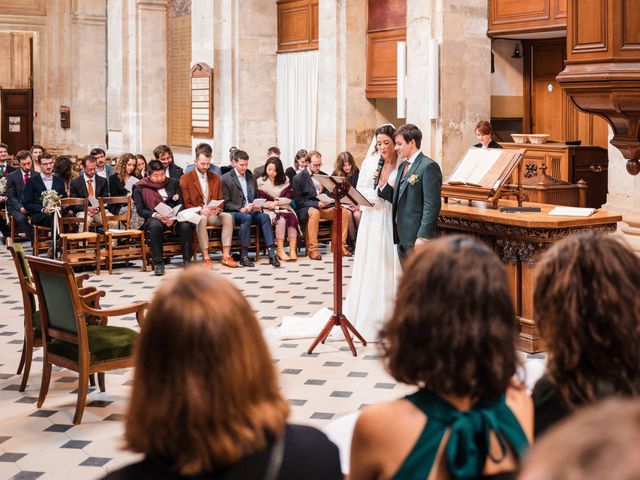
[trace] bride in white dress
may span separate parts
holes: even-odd
[[[385,160],[378,185],[381,189],[387,185],[393,187],[396,179],[397,163],[393,137],[394,129],[393,124],[379,126],[366,157],[361,166],[357,189],[375,206],[371,207],[362,207],[362,215],[359,227],[350,283],[343,310],[346,317],[367,341],[377,342],[379,329],[388,316],[392,313],[398,281],[401,274],[401,268],[396,247],[393,240],[392,207],[391,202],[379,197],[373,183],[380,156]]]

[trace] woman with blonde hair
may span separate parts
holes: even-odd
[[[276,372],[257,319],[249,303],[229,280],[199,267],[193,267],[183,271],[158,289],[148,310],[135,353],[135,374],[129,409],[125,424],[125,439],[128,450],[145,454],[143,460],[107,475],[105,479],[180,479],[185,478],[254,479],[342,479],[337,447],[315,428],[288,424],[289,407],[279,390]]]

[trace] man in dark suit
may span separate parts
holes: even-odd
[[[309,152],[310,161],[309,166],[294,177],[292,184],[292,192],[298,217],[301,222],[306,222],[305,241],[310,260],[321,260],[321,256],[318,251],[318,232],[320,219],[333,220],[333,203],[325,202],[318,200],[317,196],[323,192],[323,188],[318,181],[313,179],[313,175],[319,174],[325,175],[320,169],[322,165],[322,157],[318,151],[313,150]],[[342,251],[345,256],[350,255],[346,247],[346,243],[348,232],[348,216],[343,213],[341,217],[342,221]]]
[[[161,202],[172,208],[183,204],[182,194],[179,181],[166,176],[164,167],[160,161],[152,160],[148,166],[148,176],[136,183],[133,189],[133,199],[138,215],[144,219],[143,227],[149,234],[151,249],[155,267],[154,271],[156,276],[164,275],[163,244],[163,233],[166,229],[174,227],[175,232],[179,235],[184,264],[189,264],[193,255],[192,248],[193,230],[189,222],[178,222],[158,213],[154,210]]]
[[[166,145],[160,145],[155,148],[153,152],[155,159],[161,162],[165,170],[165,175],[170,178],[173,178],[179,180],[184,173],[182,168],[176,165],[175,165],[171,148]]]
[[[34,174],[28,179],[23,191],[23,206],[31,216],[31,221],[32,225],[38,225],[52,228],[53,224],[53,213],[43,211],[43,204],[41,198],[43,192],[50,190],[55,190],[58,194],[60,198],[66,197],[64,180],[52,174],[54,163],[53,158],[49,155],[43,154],[40,159],[41,170],[40,174]]]
[[[0,178],[5,178],[15,169],[7,163],[8,156],[8,147],[5,143],[0,143]],[[3,241],[6,243],[7,238],[10,236],[10,229],[4,216],[0,216],[0,231],[3,235]],[[0,209],[5,208],[7,199],[6,192],[0,194]]]
[[[240,149],[234,152],[233,169],[221,177],[222,188],[225,201],[224,206],[225,211],[232,213],[236,225],[240,225],[241,252],[240,265],[244,267],[250,267],[255,266],[248,256],[248,251],[250,240],[250,230],[252,224],[260,225],[264,241],[268,249],[269,262],[275,267],[279,267],[280,263],[275,253],[274,244],[274,237],[270,219],[268,215],[261,212],[262,208],[252,205],[258,191],[256,178],[248,170],[249,155]]]
[[[95,158],[91,154],[82,158],[83,173],[79,176],[70,182],[70,196],[76,198],[87,198],[90,202],[87,212],[88,216],[87,221],[87,228],[96,225],[102,225],[102,217],[99,210],[99,206],[96,204],[97,198],[109,196],[108,181],[104,178],[96,174],[97,162]],[[74,207],[77,217],[84,218],[84,210],[80,207]],[[118,227],[117,222],[109,222],[108,229],[114,229]],[[112,216],[111,212],[107,211],[107,216]]]
[[[407,124],[398,128],[395,133],[396,151],[399,159],[403,159],[398,168],[393,200],[392,214],[394,230],[394,242],[397,246],[400,259],[404,260],[414,247],[434,236],[436,232],[436,225],[441,206],[441,195],[442,175],[439,165],[431,159],[420,152],[422,133],[415,125]]]
[[[32,161],[31,153],[27,150],[22,150],[15,155],[20,164],[20,168],[10,173],[7,179],[7,210],[9,214],[14,219],[14,223],[26,234],[28,239],[33,243],[33,228],[29,222],[27,209],[23,206],[23,195],[25,186],[28,180],[31,177]]]

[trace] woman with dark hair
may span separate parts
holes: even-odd
[[[65,186],[65,190],[69,198],[70,195],[70,182],[79,175],[74,171],[72,162],[69,156],[63,155],[56,158],[53,169],[53,174],[60,178],[64,180]]]
[[[476,124],[475,131],[479,143],[475,144],[474,147],[479,148],[501,148],[503,147],[494,140],[494,131],[492,126],[490,122],[482,120]]]
[[[418,387],[417,391],[401,399],[368,407],[357,420],[352,443],[350,475],[351,480],[387,478],[406,479],[445,479],[512,478],[533,435],[533,404],[524,387],[516,386],[512,379],[518,364],[515,348],[517,325],[504,266],[489,247],[470,237],[449,235],[421,246],[407,259],[394,310],[381,332],[381,349],[387,370],[397,381]]]
[[[636,396],[640,391],[640,298],[637,294],[637,288],[640,283],[640,258],[617,237],[590,232],[568,237],[553,245],[543,256],[536,269],[534,300],[537,321],[548,352],[547,372],[534,386],[535,420],[536,436],[580,406],[591,403],[610,395],[625,395]]]
[[[366,157],[362,163],[357,186],[358,190],[372,203],[374,207],[362,207],[351,277],[344,307],[345,316],[352,322],[367,341],[377,342],[379,328],[392,311],[398,281],[401,274],[401,269],[393,236],[392,206],[393,188],[397,172],[397,159],[395,148],[393,125],[387,124],[377,128]],[[378,177],[379,158],[385,160]],[[374,182],[378,175],[377,187]],[[383,193],[379,194],[379,187]]]
[[[251,306],[232,282],[205,269],[194,267],[185,270],[160,286],[149,307],[135,352],[134,378],[129,408],[125,423],[125,440],[128,450],[144,454],[144,460],[108,474],[105,478],[110,480],[181,479],[193,478],[258,479],[282,480],[289,479],[323,480],[342,479],[338,451],[325,435],[312,427],[287,424],[289,405],[279,390],[277,375],[260,327]]]
[[[359,175],[359,170],[351,153],[347,151],[338,154],[332,175],[335,176],[346,177],[350,184],[357,187]],[[346,211],[348,216],[348,237],[354,246],[356,239],[357,233],[362,213],[358,205],[354,205],[345,206],[344,211]]]
[[[136,154],[135,156],[136,162],[136,176],[139,178],[143,178],[147,176],[147,161],[144,155],[140,154]]]
[[[41,155],[47,151],[43,146],[38,144],[34,144],[31,148],[30,151],[32,158],[33,163],[32,164],[32,171],[38,173],[42,172],[41,171],[40,163],[40,159]]]
[[[275,229],[276,245],[276,253],[279,260],[284,261],[297,260],[297,252],[298,218],[290,206],[292,194],[289,180],[285,174],[281,160],[277,157],[270,157],[265,163],[263,175],[257,180],[258,190],[258,197],[267,200],[263,207],[263,211],[268,214]],[[289,256],[284,250],[285,233],[288,237],[290,250]]]
[[[297,151],[294,160],[294,165],[287,168],[285,173],[291,183],[293,181],[293,177],[299,173],[306,168],[309,161],[308,153],[306,149],[301,149]]]

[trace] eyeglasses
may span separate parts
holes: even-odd
[[[311,167],[318,168],[322,167],[323,164],[321,163],[316,164],[312,163],[310,165]]]

